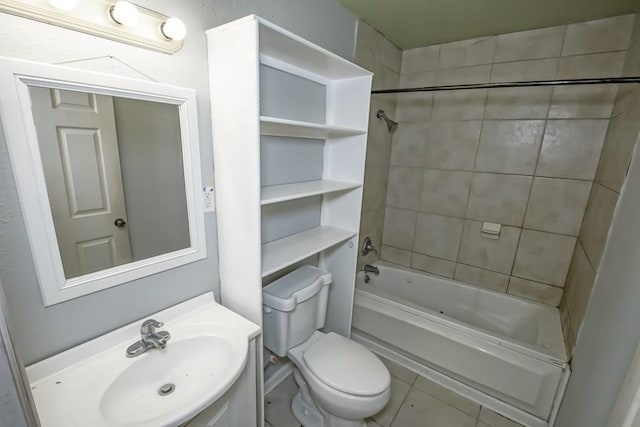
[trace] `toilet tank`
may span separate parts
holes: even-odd
[[[331,273],[309,265],[298,268],[263,288],[263,332],[264,346],[274,353],[280,356],[285,356],[289,349],[305,341],[314,331],[323,327],[325,323],[329,286],[332,281]]]

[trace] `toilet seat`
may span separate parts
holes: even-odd
[[[304,361],[313,375],[328,386],[341,392],[359,396],[370,396],[384,392],[390,385],[390,376],[385,366],[373,353],[360,344],[334,333],[329,333],[323,336],[304,352]]]
[[[384,377],[385,373],[388,379],[384,382],[388,384],[384,390],[377,394],[359,395],[341,391],[326,383],[314,374],[305,360],[305,353],[311,349],[321,340],[328,335],[315,331],[310,338],[301,344],[289,350],[288,356],[301,372],[307,382],[316,403],[332,414],[349,419],[366,418],[380,411],[389,401],[390,393],[390,376],[385,366],[380,362],[383,373],[377,373],[373,375]],[[340,355],[338,351],[334,351],[333,360],[340,364]],[[355,346],[359,346],[375,358],[373,354],[358,343],[352,342]],[[351,342],[349,339],[343,338],[345,340]]]

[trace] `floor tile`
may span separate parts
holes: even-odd
[[[291,402],[294,396],[298,392],[298,388],[292,376],[290,376],[280,384],[270,393],[265,398],[265,419],[272,425],[276,427],[300,427],[301,425],[295,418],[291,411]]]
[[[412,385],[418,376],[416,373],[388,359],[378,356],[385,365],[389,371],[392,376],[396,378],[405,383]]]
[[[372,419],[367,419],[366,422],[367,427],[383,427],[382,425],[376,422]]]
[[[483,423],[484,424],[489,427],[522,427],[521,425],[507,418],[502,416],[491,410],[485,407],[482,407],[478,421],[480,427]]]
[[[476,423],[476,419],[466,414],[415,388],[413,388],[409,393],[391,426],[394,427],[474,427]]]
[[[477,418],[480,411],[480,405],[466,398],[461,395],[442,386],[424,377],[419,376],[414,387],[457,409],[466,413],[475,419]]]
[[[411,386],[393,377],[391,379],[391,394],[390,401],[382,411],[372,417],[373,420],[385,427],[389,427],[406,397],[411,387]]]

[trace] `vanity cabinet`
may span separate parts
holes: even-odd
[[[370,72],[259,17],[253,15],[207,31],[212,115],[216,200],[222,304],[256,323],[262,324],[262,286],[303,263],[315,265],[333,273],[328,306],[326,330],[349,336],[351,324],[365,159],[370,93],[372,76]]]
[[[256,383],[255,378],[256,368],[256,347],[254,338],[250,344],[246,367],[242,374],[229,390],[215,402],[182,427],[226,427],[249,426],[255,425],[258,418],[256,402]]]

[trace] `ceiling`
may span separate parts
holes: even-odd
[[[339,0],[345,7],[384,34],[399,47],[404,49],[478,37],[591,20],[633,12],[640,11],[640,0]]]

